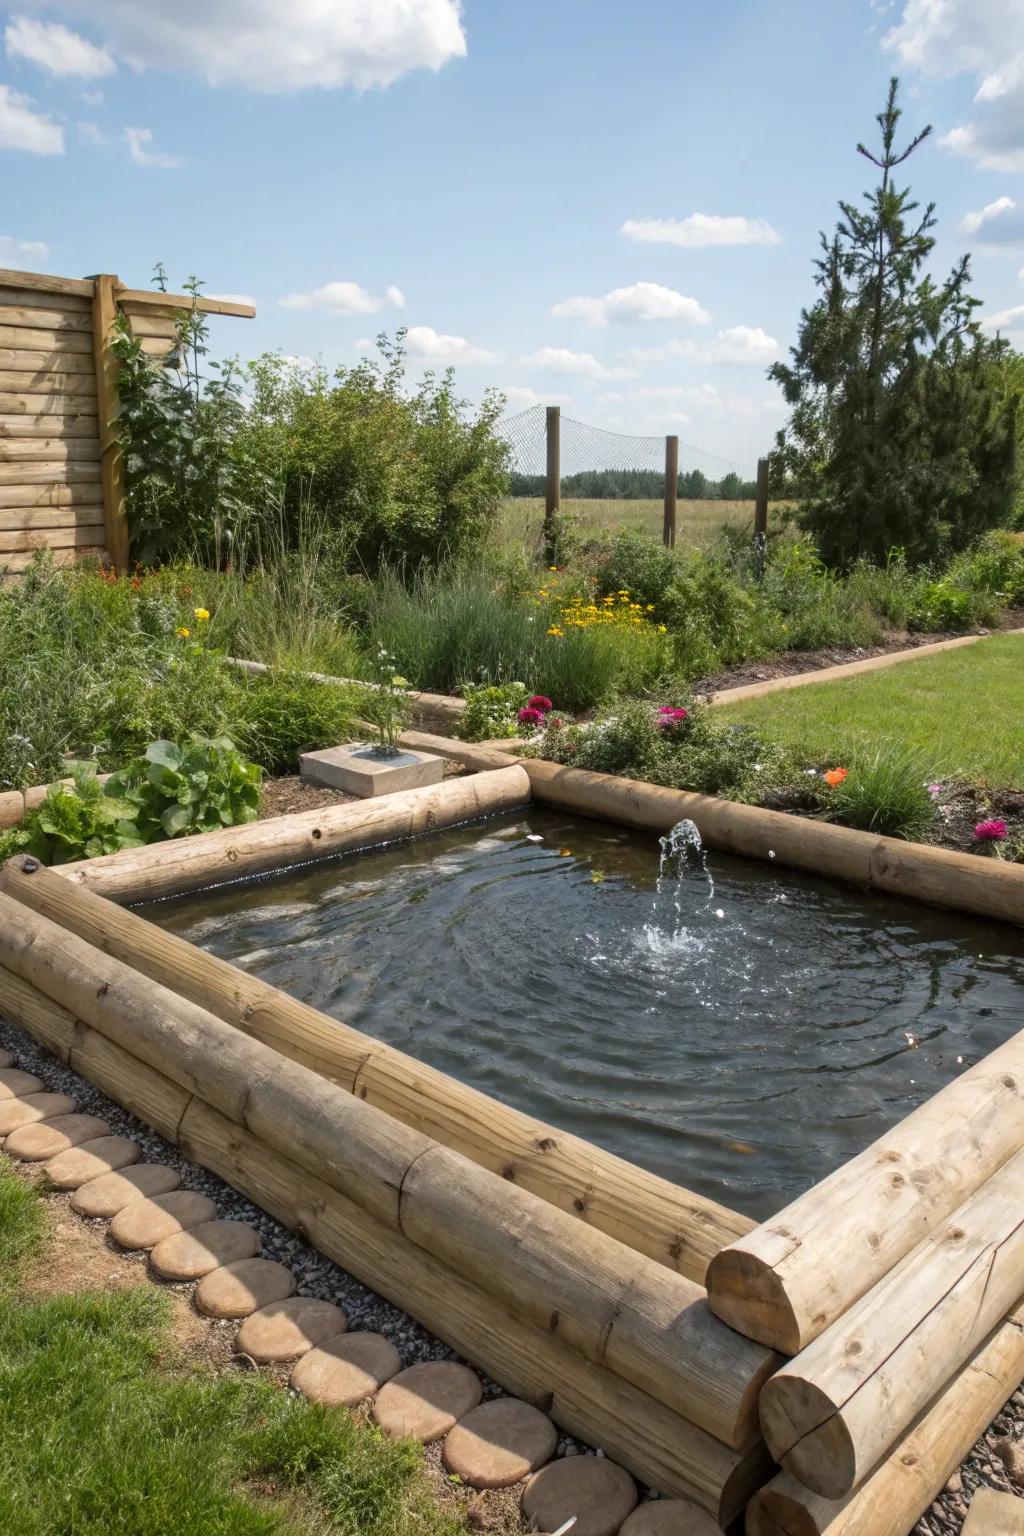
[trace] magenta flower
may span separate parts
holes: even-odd
[[[538,725],[543,722],[544,716],[540,709],[528,706],[521,709],[518,713],[518,719],[521,724],[528,725]]]
[[[553,703],[549,698],[539,695],[533,695],[527,702],[527,707],[547,713],[553,709]]]
[[[989,819],[977,823],[974,829],[974,838],[980,842],[999,842],[1005,840],[1007,835],[1007,827],[1005,821],[998,819]]]
[[[666,727],[672,727],[680,724],[689,718],[689,713],[688,709],[669,706],[663,706],[658,709],[659,725]]]

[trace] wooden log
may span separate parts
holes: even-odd
[[[5,436],[0,433],[0,463],[25,463],[41,461],[60,464],[70,462],[99,462],[99,447],[97,438],[60,437],[38,438],[30,436]]]
[[[74,1015],[0,964],[0,1014],[27,1031],[57,1058],[66,1063],[74,1043],[76,1023]]]
[[[95,438],[97,433],[97,418],[95,414],[82,411],[69,411],[60,414],[4,413],[0,412],[0,439],[43,438],[48,439]]]
[[[447,1148],[435,1145],[411,1164],[401,1190],[400,1227],[405,1236],[505,1304],[512,1314],[547,1330],[597,1364],[602,1364],[731,1446],[744,1450],[758,1442],[757,1405],[760,1388],[780,1362],[772,1353],[746,1341],[711,1317],[702,1288],[592,1229],[526,1191],[507,1184],[498,1201],[493,1176]],[[490,1208],[485,1221],[474,1221],[467,1212]]]
[[[60,316],[88,315],[91,308],[90,299],[81,294],[76,295],[45,292],[26,287],[8,288],[0,282],[0,310],[6,311],[10,308],[30,309],[35,314],[56,311]]]
[[[93,547],[103,538],[102,525],[90,524],[82,527],[65,523],[54,527],[6,531],[0,530],[0,555],[13,551],[33,551],[41,549],[74,549],[80,547]]]
[[[125,902],[152,899],[264,873],[287,866],[416,836],[425,832],[521,808],[529,802],[529,782],[523,769],[516,764],[499,772],[447,782],[356,803],[347,803],[180,839],[60,866],[62,875],[78,885]]]
[[[9,289],[90,298],[93,291],[93,283],[91,279],[71,279],[42,274],[31,273],[15,269],[0,269],[0,289]]]
[[[57,507],[62,508],[81,505],[94,505],[97,500],[95,484],[65,484],[54,482],[49,484],[19,485],[0,485],[0,509],[6,509]]]
[[[100,466],[96,463],[68,463],[51,459],[41,463],[16,462],[10,463],[0,461],[0,485],[13,485],[22,486],[35,484],[56,485],[77,483],[95,486],[100,485]]]
[[[36,397],[55,401],[63,410],[67,401],[83,397],[95,399],[95,379],[89,374],[45,367],[23,371],[20,365],[0,362],[0,400],[5,411],[20,409],[16,401],[31,397],[26,407],[34,411],[43,408],[35,403]],[[21,358],[28,354],[16,354]]]
[[[46,335],[50,344],[45,347],[0,346],[0,371],[9,372],[19,375],[37,375],[43,373],[51,373],[65,375],[91,375],[94,367],[91,345],[89,351],[74,351],[57,344],[58,339],[50,333],[39,333]]]
[[[165,316],[150,310],[134,307],[131,317],[132,334],[137,338],[157,339],[172,343],[176,341],[178,336],[178,326],[173,314]],[[164,347],[165,352],[170,347]]]
[[[57,567],[65,567],[74,565],[81,559],[88,557],[104,558],[105,550],[98,541],[95,545],[84,548],[60,548],[49,551],[53,565]],[[27,569],[37,557],[38,551],[0,555],[0,575],[17,574]]]
[[[80,528],[90,530],[94,536],[92,542],[102,542],[103,514],[102,505],[90,506],[22,507],[0,509],[0,530],[5,532],[44,529],[56,530]]]
[[[641,1253],[701,1284],[712,1253],[754,1227],[750,1219],[495,1100],[295,999],[205,951],[45,869],[21,857],[10,860],[0,871],[0,888],[39,913],[279,1051],[407,1124]]]
[[[1018,1312],[997,1327],[964,1368],[955,1375],[858,1491],[845,1500],[832,1502],[808,1490],[788,1472],[781,1473],[755,1494],[747,1508],[746,1536],[905,1536],[1012,1394],[1024,1374],[1024,1313]]]
[[[49,783],[18,790],[0,793],[0,829],[19,824],[24,818],[26,812],[36,809],[43,801],[52,787]],[[63,788],[71,788],[75,781],[70,777],[55,781]],[[99,783],[105,783],[111,775],[103,774],[96,776]]]
[[[71,354],[80,354],[91,358],[93,348],[91,325],[65,329],[52,327],[39,329],[10,323],[10,312],[0,308],[0,352],[9,349],[49,352],[56,356]]]
[[[158,313],[196,310],[213,315],[253,318],[256,312],[253,306],[212,297],[172,294],[155,291],[132,289],[120,286],[117,295],[119,305],[129,313],[150,309]]]
[[[16,346],[27,345],[35,346],[39,344],[37,340],[27,343],[8,339],[7,334],[9,330],[30,331],[38,337],[39,333],[82,334],[91,335],[91,319],[86,306],[79,310],[69,310],[63,306],[45,307],[32,307],[4,303],[0,295],[0,344]]]
[[[119,280],[110,273],[95,276],[92,316],[93,349],[91,356],[97,399],[98,439],[101,455],[102,504],[104,509],[105,542],[115,573],[124,575],[129,567],[130,545],[124,478],[124,458],[119,429],[120,404],[119,383],[120,362],[115,349],[118,314],[115,295],[121,286]]]
[[[778,863],[939,906],[1024,925],[1024,865],[894,839],[797,816],[621,778],[564,767],[537,759],[522,759],[537,802],[663,834],[682,818],[693,819],[706,846],[745,857],[772,858]]]
[[[1024,1151],[1018,1152],[835,1323],[773,1377],[761,1396],[761,1421],[772,1456],[812,1490],[832,1500],[846,1496],[889,1451],[917,1415],[1018,1300],[1024,1280]]]

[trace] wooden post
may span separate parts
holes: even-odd
[[[544,539],[545,557],[549,562],[554,550],[556,521],[560,511],[560,406],[547,406],[546,411],[546,482],[544,528]]]
[[[117,294],[121,287],[119,279],[110,273],[94,277],[93,315],[93,332],[105,539],[108,554],[116,572],[123,575],[129,564],[129,540],[124,497],[123,460],[118,437],[118,365],[111,348],[113,329],[117,313]]]
[[[666,548],[673,548],[676,540],[679,440],[678,436],[668,435],[665,440],[665,475],[664,498],[663,543]]]
[[[758,459],[756,489],[754,529],[754,546],[758,581],[763,578],[767,540],[769,458],[763,457]]]

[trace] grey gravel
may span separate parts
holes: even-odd
[[[990,1427],[970,1451],[958,1470],[952,1474],[941,1493],[915,1527],[912,1536],[959,1536],[973,1496],[979,1487],[987,1487],[1024,1498],[1024,1384],[1022,1384]]]

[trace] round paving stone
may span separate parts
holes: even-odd
[[[293,1294],[297,1284],[291,1270],[281,1263],[259,1258],[250,1258],[231,1263],[209,1273],[198,1284],[194,1298],[198,1310],[214,1318],[243,1318],[273,1302],[284,1300]]]
[[[46,1120],[23,1125],[8,1136],[4,1150],[12,1157],[27,1161],[46,1161],[69,1148],[94,1139],[107,1137],[111,1134],[109,1125],[98,1117],[86,1114],[67,1113]]]
[[[44,1090],[45,1086],[42,1080],[28,1072],[11,1069],[0,1069],[0,1101],[37,1093]]]
[[[688,1500],[667,1499],[644,1502],[632,1513],[621,1527],[620,1536],[721,1536],[721,1526],[708,1514]]]
[[[412,1437],[427,1444],[446,1435],[457,1422],[481,1402],[482,1388],[475,1373],[457,1362],[434,1361],[418,1363],[402,1371],[382,1388],[373,1405],[373,1418],[384,1431],[396,1438]]]
[[[548,1416],[529,1404],[515,1398],[499,1398],[480,1404],[457,1423],[445,1441],[443,1456],[445,1467],[470,1486],[485,1489],[506,1487],[518,1482],[550,1459],[557,1447],[557,1431]]]
[[[127,1205],[146,1197],[159,1196],[177,1189],[180,1184],[180,1177],[174,1169],[160,1164],[139,1164],[120,1172],[104,1174],[77,1189],[70,1202],[73,1210],[84,1216],[111,1218]]]
[[[6,1099],[0,1102],[0,1136],[7,1136],[19,1127],[51,1117],[69,1114],[75,1110],[75,1102],[66,1095],[58,1093],[40,1092],[16,1099]]]
[[[237,1334],[235,1348],[237,1353],[249,1355],[258,1363],[289,1360],[304,1354],[313,1347],[347,1329],[347,1317],[340,1307],[322,1300],[294,1296],[288,1299],[270,1304],[251,1314],[242,1324]]]
[[[620,1467],[603,1457],[575,1456],[550,1463],[527,1482],[522,1498],[522,1512],[532,1528],[546,1532],[555,1531],[571,1517],[576,1516],[576,1523],[572,1528],[572,1536],[615,1536],[637,1504],[637,1490],[632,1477]]]
[[[114,1215],[110,1228],[110,1237],[123,1248],[135,1250],[152,1248],[169,1236],[216,1221],[217,1206],[210,1197],[194,1191],[177,1189],[159,1196],[131,1201]]]
[[[137,1162],[141,1156],[141,1148],[137,1142],[122,1136],[105,1136],[81,1143],[59,1154],[48,1162],[44,1170],[50,1182],[58,1188],[72,1190],[107,1173],[113,1172]]]
[[[255,1229],[242,1222],[230,1220],[212,1220],[165,1237],[154,1246],[150,1256],[150,1264],[157,1275],[169,1280],[197,1280],[221,1266],[258,1254],[261,1244],[261,1237]]]
[[[290,1386],[312,1400],[326,1404],[353,1406],[372,1396],[386,1382],[396,1375],[401,1367],[400,1355],[394,1345],[382,1335],[370,1332],[352,1332],[329,1339],[300,1358],[291,1373]]]

